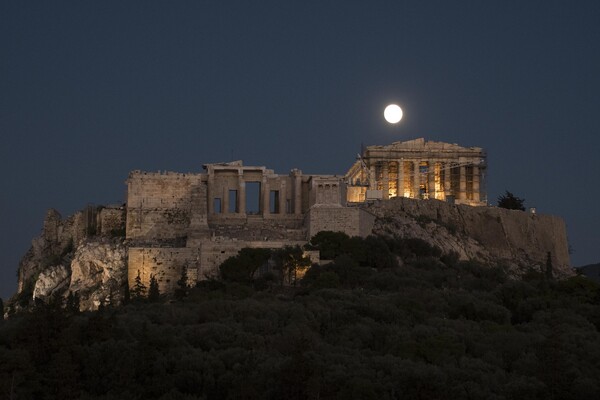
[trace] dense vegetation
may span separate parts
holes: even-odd
[[[237,276],[230,260],[224,269],[232,275],[224,281],[206,281],[182,294],[177,301],[136,301],[118,309],[105,308],[95,313],[80,313],[59,304],[40,305],[30,313],[16,316],[0,325],[0,398],[31,399],[387,399],[591,399],[600,397],[600,285],[580,276],[556,282],[545,272],[531,270],[522,280],[510,280],[502,267],[493,268],[457,262],[455,256],[439,254],[438,250],[418,241],[384,240],[379,238],[353,239],[326,234],[310,242],[334,260],[331,264],[310,267],[297,287],[281,286],[277,279],[249,278],[263,255],[246,252],[239,257],[252,263],[250,269]],[[405,263],[399,266],[397,255],[401,255]]]
[[[508,209],[525,211],[525,207],[524,205],[525,199],[520,198],[516,196],[512,193],[507,190],[504,195],[499,196],[497,204],[499,207]]]

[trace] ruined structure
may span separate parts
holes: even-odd
[[[358,207],[347,207],[344,177],[332,175],[305,175],[295,168],[287,175],[280,175],[263,166],[244,166],[241,161],[203,165],[205,173],[186,174],[169,172],[163,173],[131,172],[128,179],[126,238],[129,242],[129,278],[132,283],[139,272],[145,282],[151,274],[156,275],[162,290],[171,290],[179,277],[181,268],[186,267],[191,281],[216,276],[221,263],[244,247],[273,248],[305,244],[310,237],[322,230],[342,231],[351,236],[366,236],[371,233],[374,216]]]
[[[491,265],[500,263],[512,269],[516,275],[528,268],[544,266],[550,251],[557,277],[571,274],[565,225],[561,218],[492,207],[471,207],[487,205],[484,181],[486,166],[483,149],[417,139],[384,146],[368,146],[345,175],[306,175],[296,168],[288,174],[278,174],[263,166],[246,166],[240,161],[204,165],[204,172],[190,173],[132,171],[127,180],[126,205],[89,207],[64,220],[52,209],[46,217],[42,235],[35,240],[19,266],[19,294],[32,292],[33,297],[46,298],[57,293],[65,296],[71,291],[81,294],[82,309],[95,309],[103,302],[113,302],[128,284],[133,284],[138,273],[147,286],[152,274],[157,278],[161,292],[172,292],[185,267],[190,283],[218,275],[220,264],[244,247],[277,249],[286,246],[303,245],[320,230],[341,231],[351,236],[367,236],[371,234],[404,238],[418,238],[438,247],[445,253],[455,253],[463,260],[472,260]],[[318,262],[318,254],[312,253],[311,259]]]
[[[422,199],[435,199],[448,201],[452,203],[476,206],[486,205],[486,195],[483,182],[486,168],[486,154],[481,148],[475,147],[467,148],[454,144],[426,141],[422,138],[403,142],[397,142],[384,146],[368,146],[346,175],[348,185],[348,201],[352,202],[399,197]]]

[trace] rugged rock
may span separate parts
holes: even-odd
[[[33,299],[38,299],[45,300],[54,295],[62,295],[65,289],[69,287],[70,277],[70,272],[67,267],[61,265],[50,267],[40,273],[35,283],[35,286],[33,292]]]
[[[121,205],[105,207],[89,206],[63,220],[59,212],[51,208],[46,214],[41,234],[32,240],[32,245],[19,264],[18,275],[18,292],[9,303],[9,309],[16,311],[26,308],[36,299],[45,300],[54,295],[67,297],[70,291],[79,295],[81,310],[89,310],[97,308],[99,304],[109,298],[112,303],[120,303],[126,279],[126,250],[122,243],[124,234],[124,221],[125,211]]]
[[[33,239],[31,247],[22,259],[19,265],[18,274],[18,292],[31,292],[40,273],[51,266],[56,266],[61,264],[68,265],[68,260],[62,260],[73,251],[74,244],[84,238],[86,234],[86,225],[83,211],[78,212],[63,221],[59,212],[53,209],[49,209],[46,214],[41,235]]]
[[[122,300],[127,280],[127,249],[122,243],[111,241],[92,241],[83,244],[77,248],[71,264],[71,271],[69,291],[79,294],[80,300],[80,310],[95,310],[102,304],[118,305]]]
[[[570,265],[565,224],[561,218],[549,215],[538,215],[516,210],[511,210],[495,207],[473,207],[462,205],[457,206],[437,200],[422,201],[405,198],[395,198],[385,201],[378,201],[365,208],[377,217],[373,230],[374,234],[395,236],[403,238],[420,238],[440,248],[444,253],[457,252],[461,260],[472,260],[491,265],[502,264],[509,267],[517,276],[532,267],[540,269],[544,267],[550,252],[556,277],[572,276],[574,272]]]
[[[438,247],[445,253],[456,253],[461,260],[471,260],[490,265],[500,264],[508,267],[516,277],[533,268],[544,271],[549,253],[551,257],[554,275],[559,278],[575,274],[570,265],[565,225],[561,218],[493,207],[458,206],[435,200],[417,200],[405,198],[394,198],[361,206],[369,215],[370,221],[374,221],[372,232],[377,235],[422,239]],[[22,260],[19,269],[19,290],[8,306],[13,310],[25,309],[36,299],[44,299],[56,295],[67,297],[70,292],[79,296],[81,310],[95,310],[102,304],[120,304],[127,287],[129,250],[125,242],[125,209],[121,206],[107,208],[89,207],[64,220],[56,210],[49,210],[44,221],[42,234],[32,242],[32,246]]]

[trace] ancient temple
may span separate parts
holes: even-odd
[[[218,275],[218,265],[244,247],[272,249],[304,244],[316,233],[326,230],[343,232],[351,236],[369,236],[376,217],[362,207],[354,207],[357,203],[401,197],[441,200],[460,204],[486,205],[484,185],[485,155],[482,149],[417,139],[384,146],[368,146],[345,176],[304,174],[298,169],[292,169],[289,173],[279,174],[263,166],[246,166],[240,161],[207,164],[203,165],[205,172],[181,173],[132,171],[127,181],[126,237],[129,243],[128,254],[129,283],[134,281],[138,273],[146,284],[151,274],[156,276],[163,292],[174,288],[182,268],[186,266],[189,279],[195,281]]]
[[[397,197],[404,197],[422,199],[437,199],[459,204],[466,204],[474,206],[485,205],[487,201],[485,189],[486,155],[480,147],[462,147],[456,144],[428,141],[421,138],[382,146],[367,146],[346,175],[347,189],[347,202],[353,203]]]

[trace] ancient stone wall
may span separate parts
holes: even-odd
[[[191,223],[195,219],[198,226],[206,225],[206,188],[202,181],[202,174],[156,173],[136,172],[131,173],[128,180],[127,219],[127,239],[151,240],[172,239],[188,236]]]
[[[311,208],[307,214],[306,221],[308,229],[308,239],[320,231],[340,231],[345,233],[350,236],[360,236],[365,237],[371,234],[372,229],[375,218],[372,214],[356,207],[338,207],[316,206]]]
[[[181,276],[183,267],[187,267],[188,282],[193,285],[198,276],[197,272],[200,258],[200,249],[192,248],[140,248],[130,247],[128,253],[128,280],[130,288],[134,285],[138,270],[142,281],[148,288],[151,274],[155,276],[159,284],[159,289],[161,293],[170,292],[174,291]]]
[[[111,206],[100,209],[97,218],[97,232],[104,236],[116,236],[118,235],[123,236],[125,232],[126,215],[124,206]]]

